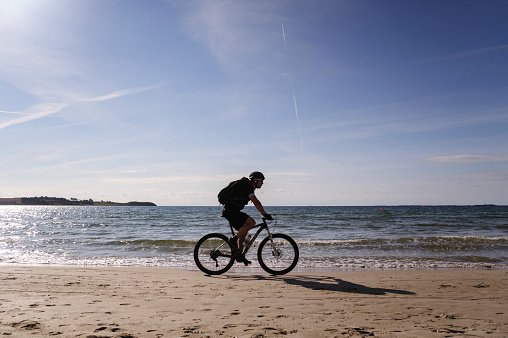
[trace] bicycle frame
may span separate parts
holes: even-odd
[[[263,229],[267,230],[268,236],[272,245],[272,250],[275,250],[273,243],[272,235],[268,228],[268,224],[267,224],[265,219],[263,219],[263,222],[259,224],[255,225],[255,227],[253,228],[259,227],[259,228],[249,242],[249,243],[244,244],[244,249],[243,254],[245,255],[248,251]],[[230,225],[233,236],[235,235],[233,227]]]

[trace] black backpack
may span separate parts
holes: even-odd
[[[243,177],[242,179],[234,181],[231,182],[227,185],[220,191],[218,195],[218,199],[219,203],[223,205],[229,204],[234,201],[236,202],[233,204],[237,204],[237,199],[238,201],[241,197],[237,195],[239,194],[241,186],[241,182],[247,180],[248,182],[249,178]]]

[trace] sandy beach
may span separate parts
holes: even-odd
[[[0,335],[22,337],[56,336],[69,337],[269,337],[279,336],[308,337],[501,337],[508,337],[508,270],[365,271],[294,273],[277,277],[262,273],[250,274],[230,273],[215,277],[207,276],[200,272],[160,268],[97,268],[2,265],[0,269]]]

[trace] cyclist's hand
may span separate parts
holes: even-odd
[[[269,214],[268,213],[264,215],[264,218],[269,221],[273,220],[273,217]]]

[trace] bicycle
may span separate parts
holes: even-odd
[[[254,226],[259,228],[250,241],[245,239],[243,255],[247,253],[263,229],[269,234],[259,244],[257,254],[258,261],[261,267],[267,272],[274,275],[282,275],[291,271],[297,264],[299,257],[299,250],[297,244],[290,236],[281,233],[273,234],[269,231],[267,220],[263,217],[263,222]],[[194,259],[196,264],[201,271],[210,275],[218,275],[227,272],[233,265],[237,255],[234,254],[232,246],[228,242],[229,238],[225,235],[220,233],[211,233],[202,237],[195,246],[194,251]],[[233,228],[230,224],[233,237],[235,233]]]

